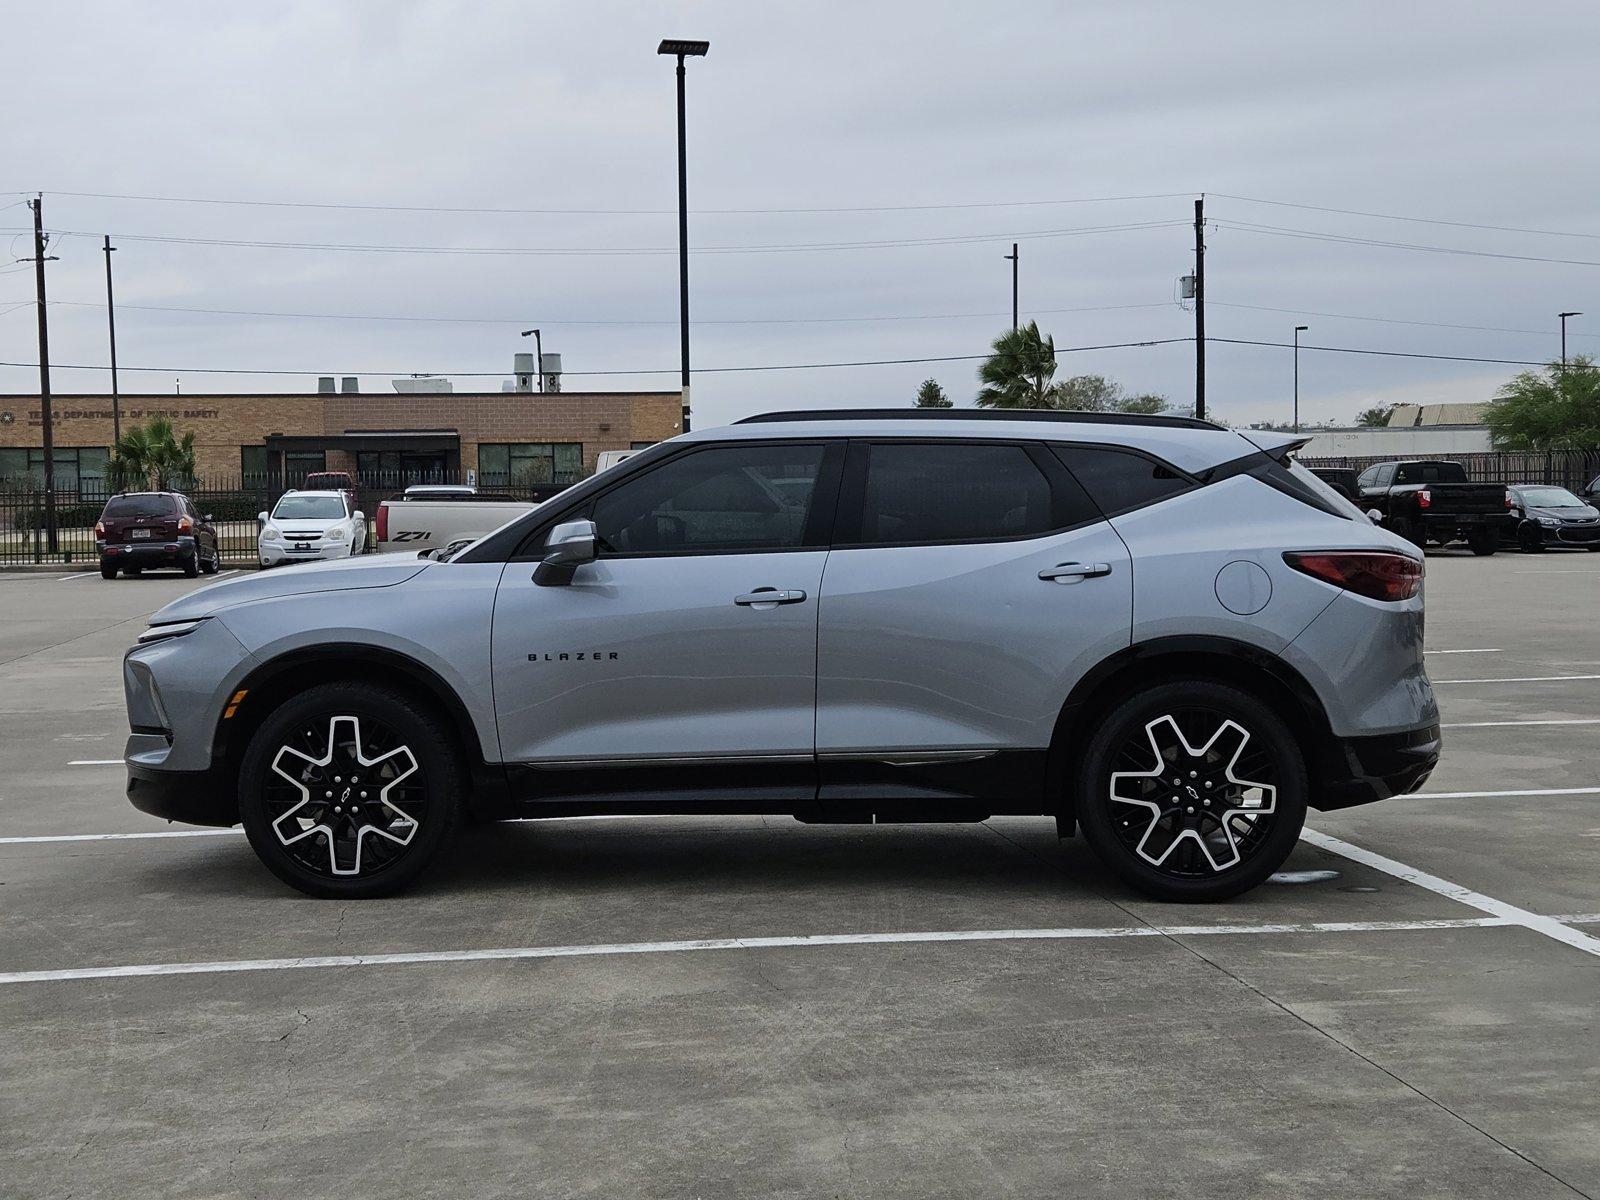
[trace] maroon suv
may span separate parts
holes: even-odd
[[[138,575],[144,567],[180,567],[189,578],[201,573],[214,574],[219,570],[220,556],[216,532],[209,515],[201,515],[185,495],[167,492],[142,492],[117,495],[109,499],[95,529],[102,578],[113,579],[119,570],[128,575]]]

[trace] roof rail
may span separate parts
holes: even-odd
[[[1149,426],[1216,430],[1224,428],[1206,420],[1183,416],[1077,411],[990,408],[970,409],[865,408],[856,409],[786,410],[752,415],[734,422],[738,425],[782,422],[915,420],[1039,421],[1061,423]]]

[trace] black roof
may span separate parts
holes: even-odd
[[[1203,419],[1179,416],[1074,411],[988,408],[971,409],[866,408],[849,409],[787,410],[753,415],[733,423],[738,425],[800,421],[954,420],[1039,421],[1073,424],[1105,424],[1186,428],[1215,430],[1223,428]]]

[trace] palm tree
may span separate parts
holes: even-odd
[[[1026,325],[1004,333],[994,341],[992,355],[980,366],[979,377],[983,384],[976,401],[979,407],[1030,409],[1048,409],[1057,407],[1052,381],[1056,367],[1053,337],[1046,338],[1041,335],[1036,322],[1031,321]]]
[[[129,427],[115,445],[109,467],[111,483],[119,491],[150,489],[164,491],[187,485],[192,481],[196,470],[195,434],[191,431],[178,438],[169,419],[157,417],[144,424]]]

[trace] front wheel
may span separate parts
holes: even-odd
[[[197,578],[200,572],[200,562],[198,548],[193,555],[183,560],[181,564],[183,573],[187,578]]]
[[[1498,535],[1492,531],[1486,532],[1475,532],[1469,535],[1467,540],[1471,552],[1477,556],[1493,556],[1498,550]]]
[[[450,841],[459,823],[463,775],[451,732],[436,715],[406,694],[378,685],[336,682],[312,688],[291,698],[268,716],[252,738],[242,764],[239,785],[240,816],[251,845],[267,867],[283,881],[311,896],[356,899],[391,894],[411,883]]]
[[[1077,776],[1076,811],[1087,841],[1106,864],[1127,882],[1159,899],[1192,902],[1218,901],[1260,884],[1288,858],[1305,820],[1308,788],[1304,758],[1294,732],[1264,703],[1247,693],[1223,684],[1197,681],[1153,686],[1122,701],[1101,721],[1087,744]]]

